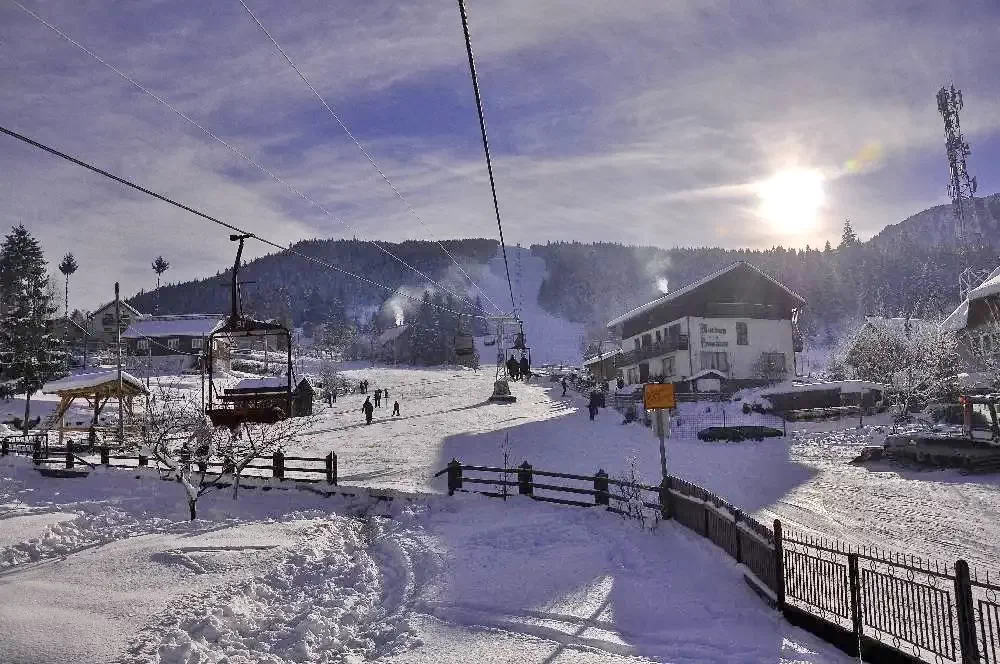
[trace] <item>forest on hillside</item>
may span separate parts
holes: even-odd
[[[403,286],[418,286],[414,296],[414,306],[419,305],[425,282],[404,262],[457,293],[465,293],[467,282],[436,241],[406,241],[399,243],[377,243],[359,240],[308,240],[293,245],[294,250],[339,267],[343,272],[327,268],[286,252],[268,255],[246,263],[240,270],[245,312],[259,318],[274,318],[299,326],[326,322],[333,311],[339,311],[360,322],[366,322],[397,289]],[[231,268],[204,279],[162,286],[158,291],[141,292],[127,301],[141,312],[166,314],[201,313],[229,313]],[[468,270],[472,266],[484,264],[494,256],[498,247],[498,241],[485,239],[444,240],[441,244]],[[383,285],[387,288],[368,283],[346,272]]]

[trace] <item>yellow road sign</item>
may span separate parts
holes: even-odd
[[[643,391],[644,405],[647,410],[660,409],[671,409],[676,407],[676,402],[674,389],[674,385],[669,382],[664,384],[646,384]]]

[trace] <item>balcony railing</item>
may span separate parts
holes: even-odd
[[[617,362],[618,366],[623,366],[636,363],[673,352],[680,350],[688,350],[689,346],[689,340],[688,335],[682,334],[677,340],[667,340],[649,345],[641,346],[640,348],[625,352],[618,356]]]

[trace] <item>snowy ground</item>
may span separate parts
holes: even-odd
[[[787,527],[859,543],[878,545],[898,552],[951,561],[964,556],[971,564],[996,571],[1000,566],[1000,477],[993,475],[963,475],[956,471],[916,471],[888,465],[854,466],[849,463],[869,441],[870,426],[858,429],[853,418],[819,424],[789,423],[789,438],[737,444],[707,443],[691,438],[671,438],[668,454],[671,473],[705,486],[767,522],[779,516]],[[403,418],[389,418],[390,408],[378,409],[374,425],[366,427],[360,414],[361,395],[343,396],[331,410],[320,415],[316,434],[303,443],[303,448],[319,456],[335,449],[345,482],[420,491],[443,491],[443,479],[431,477],[453,457],[470,464],[502,465],[504,438],[509,443],[513,465],[528,459],[535,468],[592,474],[601,467],[614,475],[622,471],[629,456],[635,455],[648,482],[658,481],[658,445],[651,431],[640,425],[623,425],[614,410],[603,410],[595,423],[589,421],[582,398],[572,392],[564,399],[554,383],[512,384],[519,402],[510,406],[483,403],[491,391],[492,371],[376,369],[345,371],[352,378],[368,377],[373,387],[389,388],[391,401],[400,397]]]
[[[3,462],[5,487],[16,483],[21,505],[0,520],[0,610],[0,661],[11,664],[54,662],[96,663],[405,662],[416,664],[447,662],[847,662],[834,648],[782,621],[752,593],[733,564],[708,543],[672,523],[648,533],[608,513],[560,508],[515,499],[505,502],[473,496],[435,497],[384,504],[364,499],[324,498],[302,491],[245,492],[235,504],[224,491],[202,498],[200,520],[187,523],[177,484],[111,471],[73,480],[44,480],[23,460]]]

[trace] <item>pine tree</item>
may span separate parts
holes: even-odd
[[[153,270],[157,276],[157,284],[156,301],[154,307],[156,313],[159,313],[160,295],[160,283],[162,274],[169,269],[170,263],[167,261],[160,255],[155,258],[151,265]]]
[[[76,272],[78,268],[77,262],[72,252],[68,252],[64,256],[58,267],[60,271],[65,277],[65,311],[64,316],[69,318],[68,303],[68,298],[69,280],[70,276]]]
[[[823,251],[828,254],[832,252],[832,248],[831,244],[829,240],[828,239],[825,243],[824,249]]]
[[[849,219],[845,219],[843,229],[841,242],[838,248],[842,249],[844,248],[858,245],[859,241],[853,229]]]
[[[22,425],[26,435],[29,427],[31,396],[47,382],[66,373],[66,355],[60,343],[51,332],[48,322],[57,310],[52,306],[45,260],[39,242],[29,234],[22,224],[13,228],[0,247],[0,301],[4,312],[0,320],[0,346],[10,358],[4,369],[3,396],[25,393],[25,410]]]

